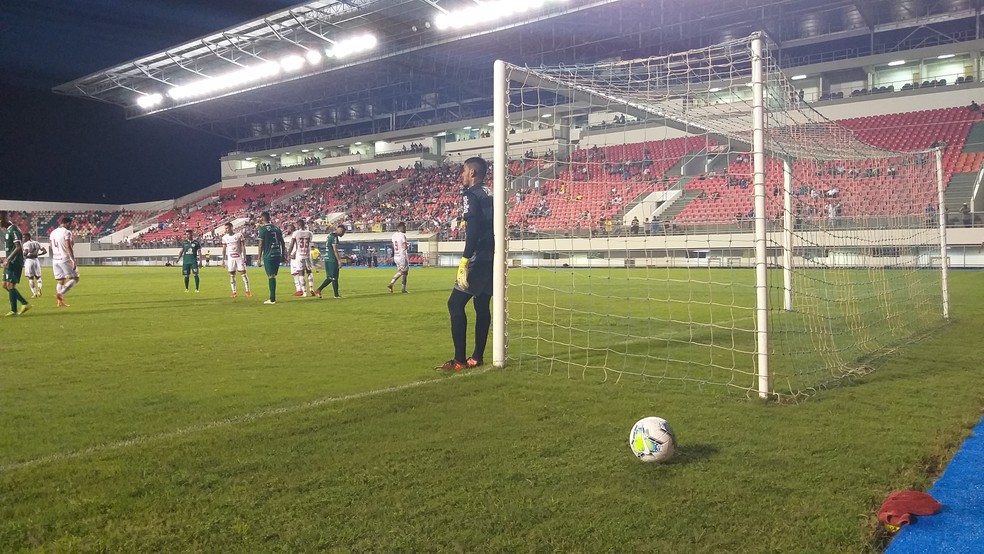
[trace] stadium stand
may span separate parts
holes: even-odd
[[[935,195],[935,190],[928,189],[904,197],[903,204],[899,205],[899,195],[892,193],[896,183],[890,167],[882,167],[874,163],[844,162],[827,163],[819,176],[816,166],[809,162],[794,163],[794,178],[796,183],[811,183],[795,191],[797,211],[806,219],[827,218],[831,197],[826,194],[836,190],[837,217],[851,217],[861,213],[872,215],[895,213],[922,214]],[[853,131],[861,140],[885,149],[903,151],[926,149],[941,143],[947,145],[943,157],[944,183],[956,172],[979,166],[984,156],[960,154],[973,124],[981,119],[980,114],[960,107],[934,110],[847,119],[838,122]],[[746,189],[751,186],[752,173],[751,160],[746,156],[738,156],[720,176],[702,176],[688,184],[686,189],[703,192],[676,216],[675,223],[679,225],[718,224],[741,224],[753,207],[753,198]],[[778,159],[768,159],[766,190],[770,200],[766,205],[771,218],[779,214],[781,202],[782,164]]]

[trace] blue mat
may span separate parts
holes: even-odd
[[[932,516],[918,516],[915,523],[903,527],[886,550],[886,554],[925,554],[938,553],[957,554],[961,553],[974,554],[984,554],[984,420],[983,418],[949,464],[940,478],[928,493],[943,504],[941,512]]]

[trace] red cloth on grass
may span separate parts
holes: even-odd
[[[926,493],[911,490],[892,492],[881,505],[878,518],[884,523],[889,525],[900,526],[911,523],[914,515],[933,515],[940,511],[942,504]]]

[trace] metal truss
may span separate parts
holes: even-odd
[[[723,36],[746,36],[753,31],[766,31],[785,60],[845,36],[867,37],[873,45],[881,32],[885,40],[912,41],[926,33],[940,33],[933,24],[960,22],[963,36],[980,38],[976,23],[982,1],[974,0],[975,9],[956,12],[934,11],[939,0],[920,3],[927,13],[913,13],[911,21],[886,21],[885,1],[873,0],[570,0],[512,19],[464,30],[439,32],[429,24],[437,14],[473,5],[476,0],[318,0],[307,2],[60,85],[54,92],[120,105],[129,119],[151,115],[228,138],[244,151],[395,130],[490,114],[491,64],[496,58],[527,66],[590,62],[618,57],[642,57],[696,48],[721,41]],[[172,87],[309,50],[324,50],[338,41],[362,32],[373,32],[380,40],[378,49],[363,59],[338,60],[318,69],[211,98],[172,102],[150,112],[134,104],[138,95],[165,92]],[[835,28],[845,10],[856,10],[866,27],[848,34]],[[829,22],[816,37],[802,38],[799,23],[806,16]]]

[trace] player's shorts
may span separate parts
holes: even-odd
[[[473,296],[484,294],[491,296],[493,293],[493,274],[491,261],[472,261],[470,260],[468,264],[468,277],[469,285],[467,289],[462,289],[455,283],[454,288]]]
[[[263,256],[263,266],[266,273],[269,276],[277,275],[279,271],[280,266],[282,259],[280,255],[273,255],[269,256]]]
[[[41,263],[39,259],[35,258],[26,258],[25,261],[25,271],[24,273],[27,278],[41,278]]]
[[[300,261],[298,258],[294,258],[289,261],[290,274],[295,275],[300,275],[303,271],[301,267]]]
[[[402,272],[408,272],[409,268],[408,256],[395,256],[394,259],[395,264],[398,270]]]
[[[309,257],[302,257],[292,260],[292,264],[297,263],[301,271],[308,272],[313,271],[313,260]]]
[[[53,268],[54,278],[57,280],[70,279],[74,279],[78,277],[77,267],[76,269],[70,259],[66,261],[53,261]]]
[[[227,256],[226,264],[228,272],[246,272],[246,267],[245,258],[239,254],[235,257],[231,256]]]
[[[23,269],[23,261],[19,261],[15,262],[11,262],[4,268],[1,281],[17,285],[20,281]]]
[[[325,265],[326,277],[330,277],[337,278],[339,274],[339,264],[337,260],[333,260],[326,258]]]
[[[188,276],[192,274],[197,275],[199,274],[199,270],[197,262],[183,262],[182,269],[182,276]]]

